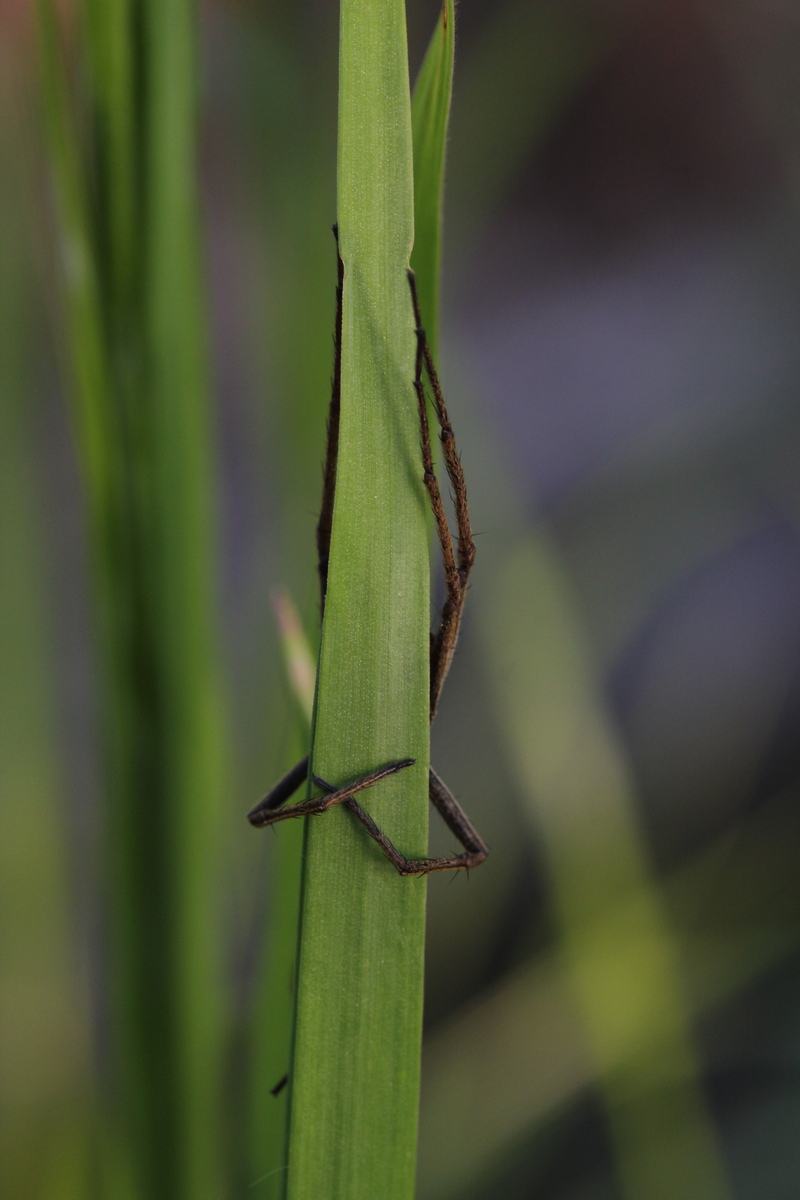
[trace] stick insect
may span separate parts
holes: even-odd
[[[429,495],[442,554],[447,595],[442,609],[438,630],[430,635],[430,722],[435,717],[441,691],[455,652],[475,549],[469,519],[465,481],[443,395],[422,323],[414,273],[407,271],[417,338],[414,386],[418,404],[424,482]],[[355,815],[401,876],[414,876],[439,871],[476,867],[486,859],[489,850],[445,783],[431,766],[429,773],[429,798],[464,849],[463,853],[437,858],[407,859],[389,840],[354,796],[414,763],[414,758],[391,762],[338,789],[315,774],[311,777],[323,795],[298,803],[284,806],[308,777],[309,759],[308,755],[275,784],[273,788],[247,816],[252,826],[263,827],[290,818],[319,814],[342,803]],[[342,307],[344,267],[338,248],[338,228],[334,226],[338,265],[336,321],[334,337],[335,353],[321,509],[317,529],[317,545],[322,613],[325,605],[338,453],[341,386]],[[423,370],[430,384],[446,470],[452,487],[458,533],[455,550],[432,460]]]

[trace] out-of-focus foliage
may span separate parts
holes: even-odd
[[[743,1200],[794,1200],[800,1188],[796,1067],[800,1038],[797,727],[800,722],[800,368],[796,357],[800,260],[796,113],[800,30],[788,9],[700,0],[624,5],[613,0],[461,0],[446,178],[441,365],[480,537],[463,637],[433,733],[433,758],[492,847],[490,860],[469,878],[429,883],[427,1010],[419,1189],[425,1199],[676,1200],[675,1163],[657,1158],[678,1140],[711,1194]],[[242,819],[248,805],[303,752],[303,722],[285,681],[268,591],[285,585],[316,637],[315,523],[331,365],[337,37],[335,5],[214,1],[203,10],[202,194],[222,499],[221,643],[234,751],[225,787],[228,834],[222,846],[227,963],[225,1133],[231,1196],[257,1181],[247,1147],[254,1037],[267,1037],[259,979],[265,896],[274,886],[275,849],[296,831],[259,838]],[[2,445],[3,858],[0,1029],[3,1191],[20,1198],[90,1195],[94,1091],[107,1040],[97,825],[101,804],[82,503],[55,368],[45,182],[31,45],[4,6],[15,71],[7,73],[1,149],[19,183],[0,192]],[[440,5],[416,0],[409,7],[412,70],[419,65]],[[449,844],[432,822],[432,848]]]
[[[216,503],[207,380],[196,179],[196,33],[193,10],[178,0],[132,7],[124,1],[79,4],[69,29],[50,0],[43,0],[38,11],[39,85],[52,197],[52,243],[58,265],[53,288],[75,444],[89,571],[89,608],[96,668],[100,805],[100,891],[108,979],[103,1000],[109,1026],[98,1083],[97,1133],[104,1195],[124,1199],[216,1197],[221,1185],[221,1087],[224,1032],[221,1018],[220,799],[222,740],[218,642],[214,617],[216,566],[211,526]]]

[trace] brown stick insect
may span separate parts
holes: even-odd
[[[430,634],[430,721],[435,717],[440,694],[455,651],[475,549],[469,519],[465,481],[439,380],[422,323],[414,273],[407,271],[417,337],[414,386],[418,402],[424,482],[429,495],[442,554],[447,595],[437,631]],[[475,867],[485,860],[489,850],[445,783],[431,766],[429,773],[429,798],[465,849],[464,853],[438,858],[407,859],[388,839],[354,797],[389,776],[413,764],[413,758],[391,762],[338,789],[316,775],[311,778],[324,795],[283,807],[308,776],[309,756],[292,768],[247,816],[252,826],[263,827],[293,817],[317,815],[342,802],[358,819],[401,876]],[[338,269],[334,367],[321,509],[317,529],[318,569],[323,613],[326,595],[338,453],[341,380],[342,305],[344,266],[338,251],[338,229],[334,226],[337,248]],[[440,433],[444,463],[452,487],[458,534],[456,551],[433,466],[423,373],[428,377]]]

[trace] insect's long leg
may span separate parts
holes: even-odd
[[[441,430],[440,437],[446,469],[452,485],[458,531],[458,555],[460,571],[464,585],[474,563],[475,547],[469,519],[466,484],[462,466],[455,444],[455,437],[449,418],[441,386],[427,339],[423,329],[422,338],[424,363],[433,394],[434,405]],[[415,276],[409,270],[409,280],[418,331],[422,326]]]
[[[437,633],[431,635],[430,720],[434,718],[440,693],[456,647],[469,574],[476,554],[468,516],[466,485],[443,395],[422,324],[414,275],[408,272],[416,325],[417,343],[414,386],[418,402],[425,486],[430,498],[442,552],[447,592]],[[309,762],[308,756],[284,776],[247,816],[254,826],[266,826],[285,819],[318,814],[342,802],[353,813],[401,875],[420,875],[438,871],[470,868],[483,862],[489,850],[448,788],[431,767],[429,774],[429,798],[466,851],[461,854],[438,858],[410,859],[401,854],[354,798],[356,794],[413,763],[413,758],[392,762],[337,790],[315,774],[312,778],[324,795],[289,806],[283,806],[307,777]],[[344,265],[337,252],[338,265],[335,355],[321,511],[316,533],[322,610],[325,606],[338,452],[341,390],[342,306]],[[458,531],[457,558],[433,464],[423,376],[423,366],[431,386],[445,465],[452,486]],[[338,251],[338,228],[333,228]]]
[[[439,629],[432,637],[431,662],[430,718],[434,718],[439,697],[455,651],[466,594],[467,581],[474,561],[475,551],[468,514],[466,485],[443,395],[422,324],[414,273],[409,269],[408,274],[416,323],[417,345],[414,386],[417,396],[420,422],[425,484],[430,497],[442,553],[447,593],[447,597],[441,613]],[[458,529],[458,566],[455,557],[452,539],[432,463],[429,428],[422,372],[423,363],[431,385],[446,469],[452,486]]]
[[[279,780],[267,794],[248,814],[248,820],[254,825],[259,825],[264,823],[261,818],[263,813],[268,813],[284,804],[306,780],[308,775],[309,756],[307,755]]]
[[[332,228],[337,248],[336,316],[334,334],[334,366],[327,426],[327,443],[323,477],[323,492],[316,534],[320,588],[320,607],[323,614],[325,605],[338,454],[341,390],[342,299],[343,295],[344,265],[339,252],[338,225],[334,224]],[[282,778],[247,816],[252,825],[262,825],[270,822],[264,817],[284,804],[305,781],[308,775],[308,755]]]
[[[294,817],[318,814],[340,803],[348,803],[353,795],[370,787],[387,777],[413,764],[415,759],[404,759],[389,763],[338,789],[315,776],[314,781],[326,794],[284,808],[259,806],[248,815],[251,824],[261,827]]]
[[[429,796],[449,827],[465,848],[466,853],[438,858],[408,859],[399,851],[380,829],[369,815],[351,795],[345,804],[361,823],[398,872],[403,876],[420,875],[446,870],[466,869],[480,865],[488,855],[488,849],[450,791],[431,767],[429,775]],[[316,779],[320,787],[329,788],[322,780]]]
[[[465,866],[478,866],[488,855],[488,848],[451,791],[434,769],[429,767],[429,797],[447,825],[468,852],[468,854],[459,856],[460,860],[471,858]]]
[[[327,445],[323,476],[323,492],[316,534],[317,546],[321,612],[324,613],[326,594],[338,456],[341,393],[341,367],[344,265],[339,252],[338,225],[334,224],[333,231],[336,242],[338,267],[336,295],[336,317],[334,335],[334,367],[327,427]]]
[[[430,499],[442,551],[446,585],[450,596],[455,600],[460,596],[460,580],[454,552],[452,537],[450,532],[438,482],[433,466],[426,402],[422,373],[425,334],[423,328],[417,327],[417,347],[414,385],[417,396],[421,435],[421,444],[423,460],[423,478]]]

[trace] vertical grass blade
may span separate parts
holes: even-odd
[[[198,258],[195,165],[194,7],[188,0],[130,5],[124,0],[86,1],[79,42],[82,124],[69,119],[74,100],[60,59],[57,27],[49,3],[42,3],[43,74],[64,255],[66,325],[93,563],[108,804],[105,875],[109,896],[112,1003],[111,1103],[104,1114],[110,1165],[105,1194],[149,1200],[164,1196],[196,1200],[219,1195],[217,1107],[220,1040],[216,916],[218,911],[216,823],[220,780],[220,706],[212,629],[211,481]]]
[[[0,159],[4,165],[4,187],[0,202],[0,561],[0,810],[4,814],[0,852],[0,1195],[48,1200],[74,1200],[88,1193],[88,1120],[90,1112],[88,1006],[77,966],[78,950],[63,829],[62,786],[54,712],[52,643],[52,578],[46,568],[43,533],[42,424],[36,338],[30,334],[39,313],[33,297],[30,240],[26,235],[29,167],[19,147],[35,145],[37,133],[21,110],[22,80],[3,73],[21,48],[13,37],[0,50]]]
[[[165,758],[163,763],[166,906],[171,925],[168,968],[173,989],[166,1031],[173,1041],[177,1089],[174,1132],[183,1158],[170,1151],[178,1165],[179,1194],[193,1199],[218,1196],[219,1098],[221,1040],[218,945],[221,871],[218,831],[221,767],[221,711],[213,623],[215,573],[212,543],[213,493],[197,192],[196,8],[192,0],[149,0],[144,9],[145,152],[142,161],[146,215],[143,295],[146,384],[152,422],[153,562],[146,566],[157,607],[156,651],[159,664]]]
[[[423,854],[427,833],[429,576],[426,505],[421,476],[418,426],[412,386],[415,344],[406,270],[413,234],[411,118],[403,0],[344,0],[341,7],[338,211],[341,251],[345,267],[340,451],[327,602],[320,658],[313,756],[313,770],[333,783],[351,779],[389,760],[413,756],[416,765],[363,794],[366,808],[405,855]],[[290,1200],[324,1195],[329,1200],[413,1196],[421,1029],[425,880],[401,878],[346,810],[339,808],[307,822],[291,1103],[287,1189]]]
[[[297,610],[289,593],[281,589],[273,593],[273,606],[279,631],[285,667],[291,691],[310,729],[313,720],[316,668],[310,645]]]
[[[629,1200],[670,1200],[677,1196],[703,1196],[705,1200],[729,1200],[730,1192],[702,1088],[677,944],[639,826],[628,767],[604,709],[566,580],[545,540],[519,533],[512,504],[503,504],[505,486],[499,478],[487,497],[494,528],[506,531],[492,543],[488,593],[481,615],[492,681],[504,720],[509,756],[545,855],[562,960],[594,1064],[599,1092],[606,1108],[622,1196]]]
[[[422,314],[433,355],[437,357],[438,337],[442,215],[447,132],[451,102],[455,30],[454,0],[443,0],[442,10],[415,85],[412,100],[412,116],[414,163],[415,235],[412,265],[416,273]]]
[[[280,1084],[289,1069],[294,1015],[293,995],[296,970],[302,867],[303,829],[300,822],[289,822],[280,832],[279,851],[273,856],[268,903],[269,924],[266,933],[266,954],[252,1039],[251,1061],[253,1086],[250,1109],[250,1153],[251,1183],[265,1200],[274,1200],[284,1194],[288,1090]],[[316,664],[298,612],[287,590],[281,589],[273,594],[272,600],[279,631],[285,668],[291,692],[302,717],[302,743],[286,750],[296,762],[307,752],[313,716]]]

